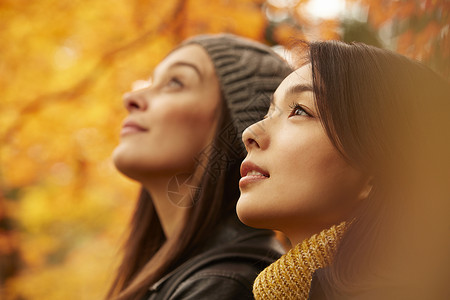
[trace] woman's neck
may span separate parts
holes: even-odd
[[[290,241],[293,246],[300,244],[305,240],[309,239],[315,234],[323,231],[333,226],[333,223],[323,224],[301,223],[297,222],[296,226],[291,226],[292,230],[281,230],[287,237]]]
[[[162,226],[164,232],[167,238],[174,236],[178,230],[180,230],[184,223],[185,218],[192,207],[193,192],[191,188],[183,181],[183,177],[173,177],[171,178],[153,178],[148,182],[143,184],[144,188],[148,191],[151,196],[154,206]]]

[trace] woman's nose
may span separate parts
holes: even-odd
[[[148,108],[148,103],[145,96],[145,89],[141,90],[133,91],[123,94],[123,100],[125,108],[130,112],[135,111],[144,111]]]
[[[264,120],[262,120],[250,126],[245,129],[242,135],[242,139],[248,153],[249,151],[253,149],[262,149],[266,147],[267,143],[267,134],[265,126]]]

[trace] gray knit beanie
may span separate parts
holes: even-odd
[[[230,34],[219,34],[215,35],[200,35],[189,39],[180,45],[181,46],[192,44],[197,44],[203,47],[209,55],[214,65],[224,99],[229,109],[234,126],[237,131],[237,137],[240,142],[242,133],[248,126],[260,120],[267,113],[270,103],[270,98],[280,83],[292,70],[282,58],[267,46],[251,40]]]

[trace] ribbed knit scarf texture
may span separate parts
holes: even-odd
[[[345,221],[337,226],[333,226],[315,235],[299,244],[284,255],[261,272],[256,279],[253,286],[253,293],[256,299],[307,299],[311,284],[312,276],[315,270],[329,265],[332,261],[337,245],[345,230]]]

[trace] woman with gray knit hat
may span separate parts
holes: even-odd
[[[251,285],[257,274],[282,254],[283,250],[271,231],[251,229],[240,223],[235,214],[235,205],[239,195],[238,181],[240,164],[245,155],[245,149],[241,141],[242,130],[261,119],[268,109],[271,95],[279,84],[291,71],[287,63],[267,46],[229,34],[197,36],[184,42],[167,56],[155,69],[151,81],[146,81],[134,90],[124,95],[124,104],[129,113],[123,124],[120,143],[112,155],[118,171],[143,185],[131,224],[129,236],[124,247],[124,256],[107,298],[113,299],[252,299]]]

